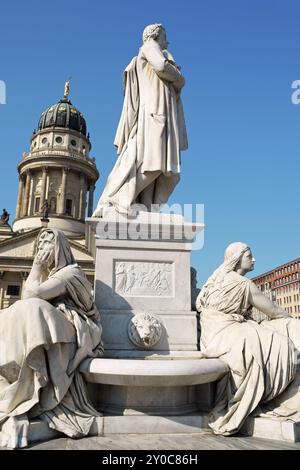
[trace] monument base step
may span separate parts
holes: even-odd
[[[66,435],[50,428],[47,423],[39,419],[34,420],[30,421],[28,433],[28,444],[36,442],[42,442],[52,440],[52,439],[66,437]],[[101,417],[97,417],[90,431],[89,436],[99,436],[103,435],[103,417],[99,416]],[[1,431],[0,434],[1,437]]]
[[[105,416],[103,424],[103,432],[105,436],[113,434],[178,434],[201,433],[201,434],[210,432],[208,425],[208,415],[200,413],[194,413],[192,414],[177,416],[143,416],[139,415],[113,416]]]
[[[173,417],[159,416],[105,416],[97,418],[90,432],[89,436],[106,436],[122,434],[204,434],[211,433],[208,423],[208,414],[202,413],[194,413],[189,415]],[[260,438],[288,442],[300,442],[300,428],[299,424],[291,421],[274,418],[256,417],[249,417],[246,421],[239,434]],[[58,431],[51,430],[46,423],[40,420],[30,422],[28,440],[29,444],[37,442],[48,441],[57,438],[67,437]]]
[[[262,417],[250,417],[247,419],[240,432],[242,434],[254,437],[275,440],[290,442],[300,442],[300,424],[283,418],[276,418],[266,417],[260,416]]]
[[[182,433],[186,434],[193,433],[210,433],[207,423],[207,414],[196,413],[184,416],[172,417],[148,416],[105,416],[97,418],[88,436],[107,436],[117,434],[175,434]],[[57,438],[67,437],[63,433],[50,429],[46,423],[38,419],[31,422],[29,426],[28,443],[47,441]]]

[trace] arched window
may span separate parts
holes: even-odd
[[[55,197],[51,197],[50,202],[50,213],[56,213],[57,202],[57,198]]]
[[[35,200],[34,212],[37,213],[39,213],[40,209],[40,197],[36,197]]]
[[[72,199],[66,199],[66,203],[65,212],[66,214],[71,216],[72,214]]]

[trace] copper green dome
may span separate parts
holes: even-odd
[[[38,130],[46,129],[54,127],[59,127],[74,130],[86,136],[86,122],[82,114],[74,107],[69,99],[65,98],[54,105],[50,107],[44,112],[43,112],[38,125]]]

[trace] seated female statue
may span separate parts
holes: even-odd
[[[67,239],[61,231],[53,229],[46,229],[41,231],[37,241],[37,251],[32,268],[24,287],[21,300],[0,312],[0,446],[23,447],[27,445],[29,420],[38,417],[48,423],[49,427],[62,432],[71,437],[80,437],[88,434],[95,418],[98,414],[90,404],[87,397],[83,380],[77,369],[83,359],[102,355],[101,329],[98,312],[94,305],[91,285],[74,259]]]
[[[253,270],[255,260],[248,245],[241,243],[233,243],[227,247],[223,264],[208,279],[197,298],[196,307],[201,313],[201,344],[204,357],[219,358],[229,366],[230,372],[217,385],[215,408],[212,413],[210,426],[216,434],[229,435],[236,433],[241,427],[249,414],[256,410],[256,413],[263,410],[270,416],[286,416],[299,422],[300,402],[300,395],[298,391],[299,379],[297,372],[298,354],[300,347],[300,321],[289,316],[287,312],[263,295],[252,281],[244,277],[244,273]],[[252,306],[267,315],[268,319],[259,323],[251,318]]]

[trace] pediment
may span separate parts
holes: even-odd
[[[69,240],[72,252],[75,259],[77,261],[80,263],[80,261],[88,261],[93,262],[94,260],[93,258],[85,248],[80,246],[80,245],[72,240]]]
[[[10,258],[12,257],[17,258],[32,258],[34,255],[36,238],[39,232],[40,231],[34,230],[29,232],[17,235],[10,239],[0,242],[0,258]]]
[[[32,230],[32,231],[17,235],[7,240],[0,242],[0,258],[33,258],[35,253],[35,244],[37,236],[40,230]],[[77,262],[85,261],[94,262],[92,257],[85,248],[85,247],[73,240],[69,240],[72,252]]]

